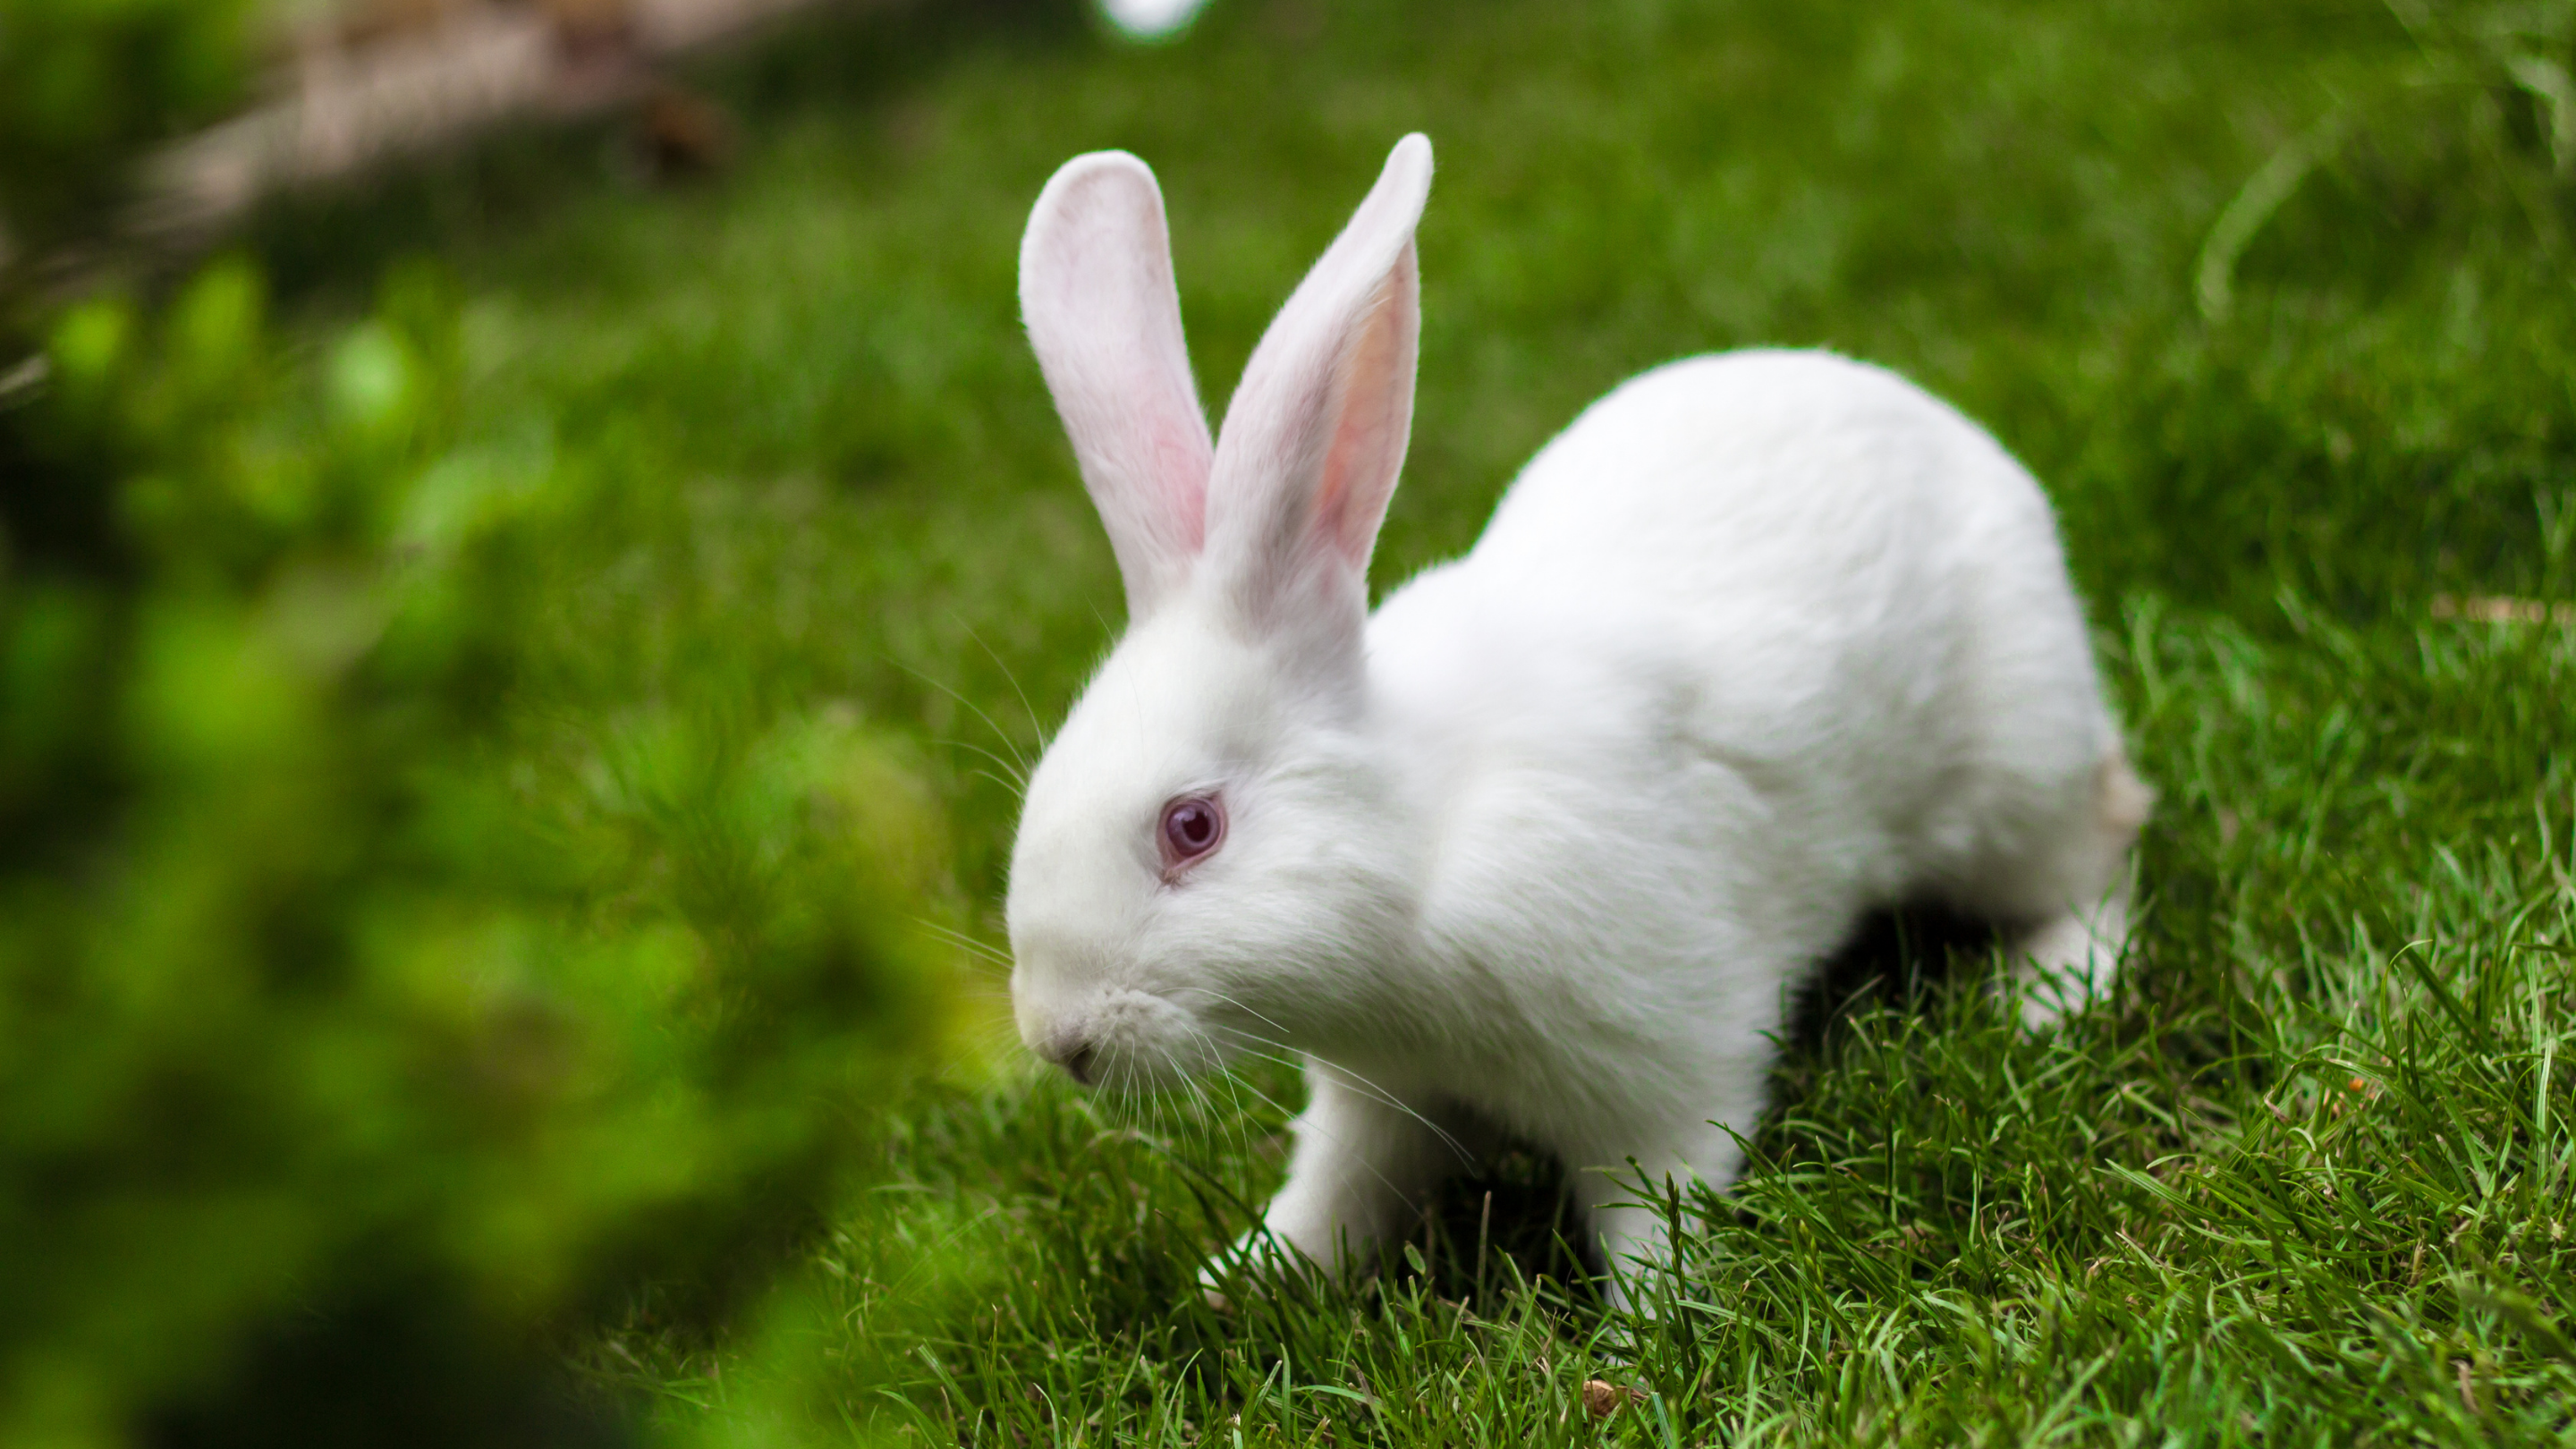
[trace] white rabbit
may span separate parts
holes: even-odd
[[[1868,910],[1928,897],[1998,922],[2071,1005],[2103,983],[2126,938],[2127,853],[2148,806],[2102,695],[2048,504],[2032,478],[1975,424],[1891,373],[1819,352],[1755,351],[1694,358],[1648,371],[1594,404],[1527,466],[1470,554],[1414,578],[1369,614],[1365,570],[1408,443],[1419,319],[1415,228],[1429,191],[1431,148],[1414,134],[1266,333],[1212,443],[1188,367],[1158,187],[1137,158],[1109,151],[1067,162],[1036,202],[1020,257],[1024,320],[1123,573],[1131,625],[1029,780],[1007,902],[1017,1020],[1026,1043],[1085,1082],[1150,1090],[1270,1047],[1303,1054],[1312,1095],[1266,1229],[1319,1263],[1404,1227],[1426,1189],[1455,1168],[1451,1124],[1495,1126],[1559,1153],[1613,1263],[1659,1257],[1661,1225],[1620,1178],[1730,1180],[1759,1113],[1785,1005]]]

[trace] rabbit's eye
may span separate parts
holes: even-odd
[[[1225,816],[1218,798],[1211,796],[1185,796],[1171,801],[1162,810],[1160,836],[1162,863],[1167,876],[1215,851],[1225,835]]]

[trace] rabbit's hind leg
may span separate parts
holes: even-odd
[[[2090,907],[2070,910],[2008,939],[2007,947],[2016,959],[2021,990],[2020,1007],[2025,1025],[2037,1032],[2108,993],[2126,945],[2128,930],[2127,886],[2123,878]]]
[[[2021,978],[2021,1011],[2027,1026],[2042,1030],[2106,993],[2129,943],[2130,850],[2152,803],[2152,793],[2135,775],[2124,756],[2114,751],[2096,765],[2089,812],[2037,867],[2029,884],[2050,890],[2049,907],[2020,917],[2037,923],[2007,935],[2007,950],[2017,959]]]

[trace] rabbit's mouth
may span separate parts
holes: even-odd
[[[1081,1085],[1124,1092],[1168,1090],[1223,1068],[1237,1052],[1226,1045],[1227,1032],[1203,1022],[1185,1008],[1159,995],[1123,988],[1059,1009],[1027,1014],[1022,1022],[1024,1038],[1039,1055],[1059,1065]]]

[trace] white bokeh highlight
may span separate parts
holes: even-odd
[[[1125,33],[1140,38],[1155,38],[1171,34],[1186,25],[1206,5],[1206,0],[1102,0],[1103,9],[1112,22]]]

